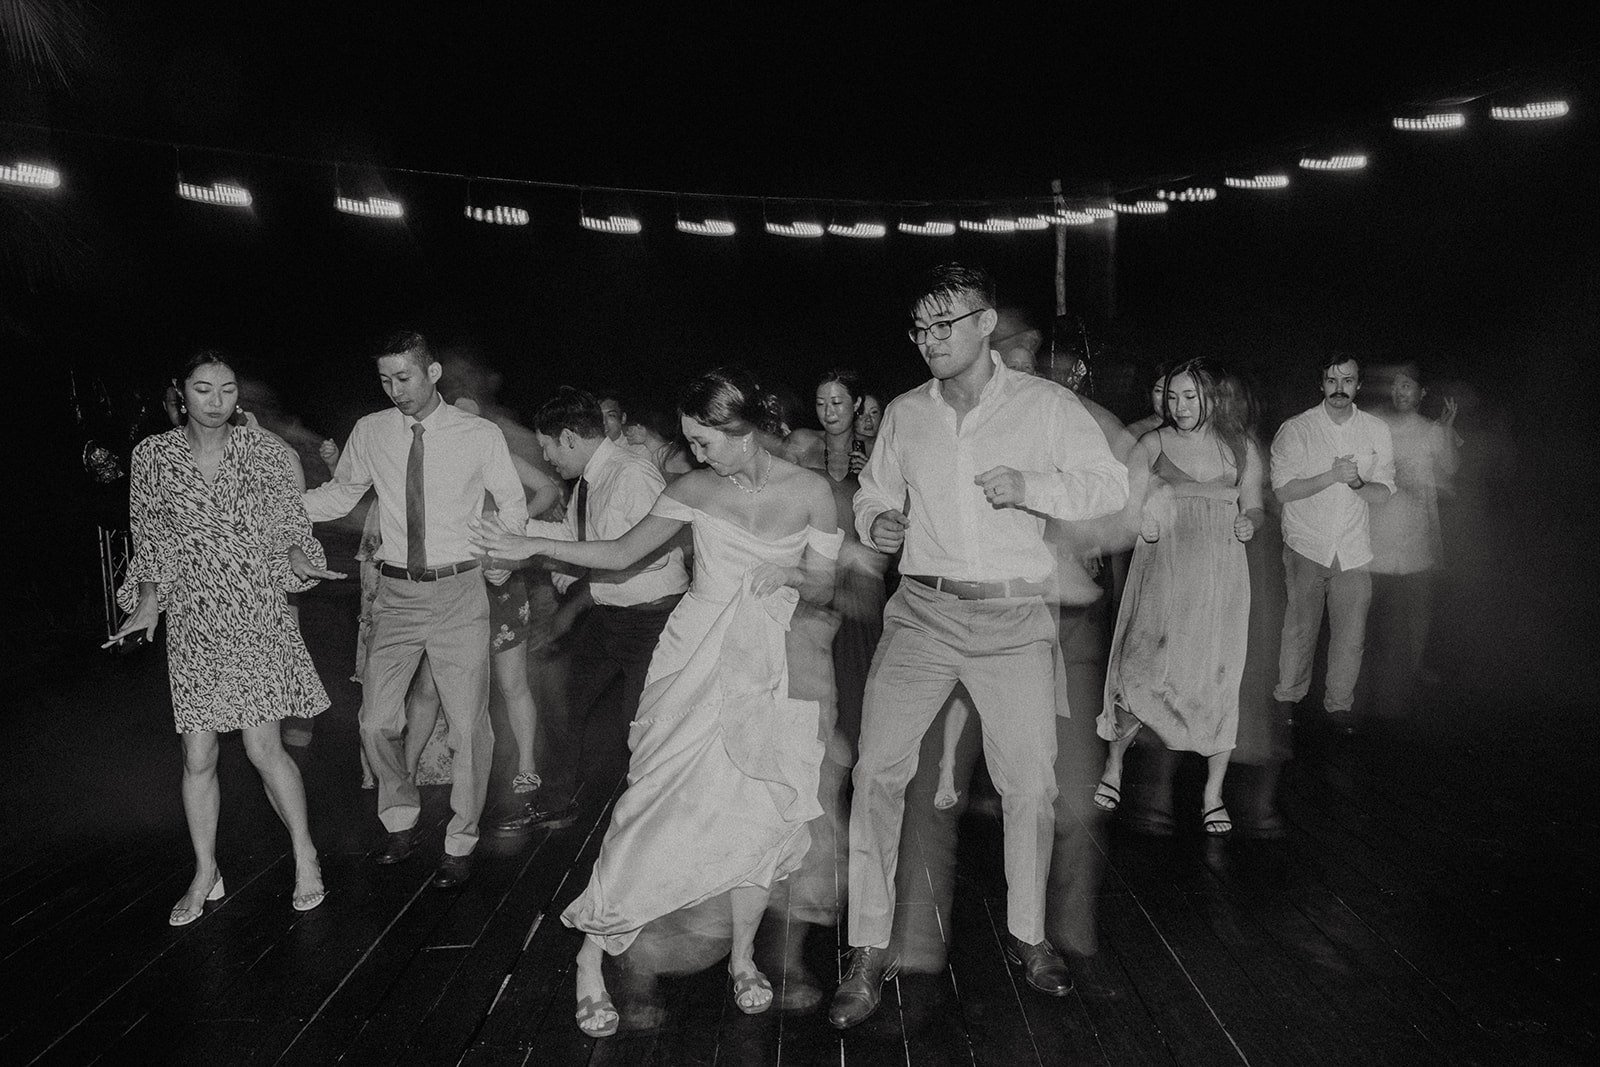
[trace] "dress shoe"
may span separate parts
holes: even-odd
[[[1004,942],[1006,956],[1012,964],[1021,967],[1027,984],[1045,994],[1059,997],[1066,996],[1072,992],[1073,986],[1065,961],[1047,939],[1029,946],[1007,932]]]
[[[434,888],[445,889],[457,887],[468,881],[472,873],[473,861],[472,853],[463,856],[445,855],[442,860],[430,883]]]
[[[523,794],[519,808],[512,814],[497,821],[492,825],[498,831],[512,833],[537,828],[562,828],[575,824],[577,816],[577,804],[575,799],[569,799],[562,803],[541,796],[543,790],[536,790],[530,794]]]
[[[375,862],[382,865],[395,864],[408,858],[416,846],[418,834],[416,827],[405,830],[392,832],[387,835],[384,846],[374,857]]]
[[[898,970],[898,961],[890,958],[887,948],[856,947],[851,950],[849,967],[834,996],[829,1010],[829,1020],[836,1028],[845,1029],[858,1024],[872,1015],[880,1003],[882,985],[894,977]]]

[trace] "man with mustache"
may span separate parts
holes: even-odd
[[[1367,614],[1372,594],[1369,507],[1385,502],[1394,490],[1395,470],[1391,433],[1384,422],[1354,405],[1361,378],[1360,361],[1353,355],[1335,352],[1324,360],[1321,371],[1322,403],[1282,423],[1271,449],[1271,482],[1282,511],[1287,600],[1283,624],[1276,700],[1295,705],[1306,696],[1325,606],[1331,624],[1324,702],[1330,724],[1341,733],[1354,733],[1353,698],[1361,664]]]

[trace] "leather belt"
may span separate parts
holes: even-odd
[[[1008,598],[1022,598],[1036,596],[1046,597],[1053,591],[1047,583],[1030,582],[1018,579],[991,581],[965,581],[942,577],[918,575],[903,575],[907,579],[965,600]]]
[[[379,571],[383,576],[420,582],[428,582],[470,571],[479,567],[480,563],[476,559],[445,566],[414,571],[387,563],[380,564]]]

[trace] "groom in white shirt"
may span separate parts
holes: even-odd
[[[1006,953],[1034,989],[1060,997],[1072,991],[1064,962],[1044,934],[1044,899],[1053,842],[1055,797],[1057,620],[1053,606],[1056,557],[1044,538],[1046,518],[1085,519],[1122,509],[1128,493],[1126,468],[1116,461],[1095,421],[1071,392],[1052,382],[1010,370],[989,347],[997,321],[992,280],[981,270],[951,263],[932,270],[913,305],[910,335],[934,380],[895,399],[886,409],[876,447],[862,474],[853,509],[862,541],[887,554],[903,547],[901,585],[885,608],[885,628],[868,678],[850,824],[849,919],[850,965],[829,1009],[831,1022],[842,1029],[870,1017],[896,964],[889,949],[894,913],[894,884],[905,797],[924,735],[958,680],[965,685],[982,720],[985,758],[1002,800],[1007,898]]]

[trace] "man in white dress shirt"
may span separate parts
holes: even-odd
[[[1330,632],[1324,703],[1330,723],[1342,732],[1354,732],[1353,701],[1361,665],[1367,615],[1372,593],[1369,506],[1386,502],[1396,485],[1391,432],[1382,420],[1355,407],[1362,374],[1358,358],[1344,354],[1329,355],[1321,370],[1322,403],[1282,423],[1271,448],[1271,481],[1282,511],[1287,600],[1281,639],[1279,678],[1273,697],[1280,702],[1297,705],[1309,691],[1313,658],[1326,606]]]
[[[375,859],[384,865],[405,859],[415,847],[420,797],[404,758],[405,696],[424,652],[428,657],[450,732],[452,762],[451,819],[446,832],[443,860],[431,884],[446,889],[469,878],[492,761],[493,739],[488,713],[490,626],[485,577],[468,544],[468,523],[481,514],[487,490],[505,521],[521,525],[527,517],[524,493],[502,433],[493,423],[446,404],[436,391],[441,369],[422,334],[404,330],[388,338],[376,358],[379,379],[394,408],[368,415],[357,422],[330,482],[304,494],[307,511],[314,522],[345,516],[371,487],[376,491],[383,542],[378,552],[380,574],[364,675],[360,728],[363,746],[378,783],[378,813],[389,837]]]
[[[910,333],[934,380],[890,403],[853,506],[862,541],[886,553],[903,548],[901,584],[885,609],[885,627],[867,682],[850,826],[849,915],[850,967],[833,1000],[829,1019],[840,1029],[857,1024],[877,1009],[882,983],[896,968],[888,949],[894,917],[894,883],[905,798],[923,736],[958,680],[966,686],[982,722],[985,758],[1003,803],[1008,955],[1034,989],[1063,996],[1072,990],[1064,962],[1044,935],[1044,899],[1053,843],[1057,621],[1051,602],[1056,556],[1043,537],[1046,518],[1084,519],[1116,511],[1127,501],[1127,470],[1115,460],[1094,420],[1070,390],[1006,368],[988,344],[997,323],[992,282],[983,271],[952,263],[933,269],[913,306]]]
[[[689,585],[682,549],[672,542],[624,571],[590,571],[584,580],[593,603],[562,644],[572,650],[563,693],[542,721],[544,780],[536,810],[501,824],[504,829],[559,823],[574,815],[583,736],[591,712],[612,683],[621,680],[622,711],[630,720],[636,712],[653,652],[668,619]],[[565,387],[535,415],[535,429],[545,457],[563,479],[577,479],[563,522],[527,521],[526,534],[561,540],[617,539],[649,514],[666,483],[651,458],[608,436],[608,424],[600,402],[587,392]],[[571,597],[575,575],[557,572],[553,576],[557,588]]]

